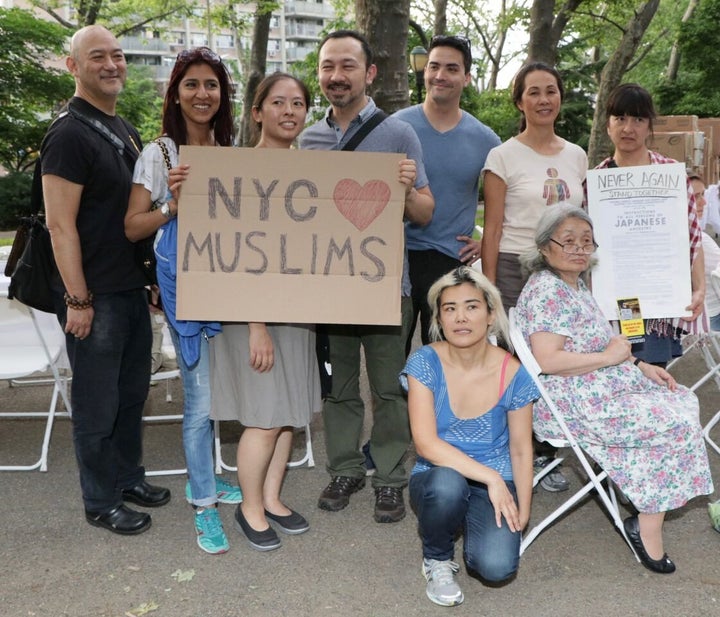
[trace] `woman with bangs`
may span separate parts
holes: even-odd
[[[214,475],[209,364],[209,339],[219,332],[220,324],[177,320],[175,312],[176,299],[177,221],[179,186],[188,169],[178,167],[178,150],[181,145],[204,146],[232,146],[234,135],[231,95],[231,78],[220,57],[206,46],[179,52],[173,68],[163,104],[162,136],[146,146],[137,161],[125,224],[126,236],[134,242],[157,232],[155,247],[158,281],[164,309],[182,377],[184,393],[183,443],[189,480],[186,484],[186,498],[192,504],[198,545],[205,553],[216,554],[227,552],[229,545],[217,509],[217,502],[236,504],[243,499],[239,488]]]
[[[678,162],[649,149],[647,145],[652,138],[653,122],[656,114],[651,96],[645,89],[635,83],[621,84],[611,92],[606,106],[607,132],[615,148],[613,155],[599,164],[595,169],[674,163]],[[682,321],[669,315],[666,319],[645,320],[645,341],[632,346],[632,354],[642,361],[664,367],[672,357],[682,355],[679,336]],[[704,259],[702,245],[702,231],[699,224],[692,187],[688,180],[688,219],[691,267],[692,296],[690,305],[685,309],[693,313],[684,321],[694,321],[703,312],[705,292]]]

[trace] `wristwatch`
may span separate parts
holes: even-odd
[[[161,214],[167,219],[169,220],[175,217],[175,214],[172,213],[168,202],[164,203],[163,203],[160,209]]]

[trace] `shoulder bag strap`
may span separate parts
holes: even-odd
[[[67,113],[76,119],[82,122],[94,130],[115,147],[118,153],[124,160],[131,174],[133,173],[136,160],[140,152],[139,146],[132,137],[128,123],[120,116],[120,120],[127,129],[129,138],[135,151],[128,144],[107,126],[98,119],[89,117],[68,104],[67,109]]]
[[[160,149],[162,154],[168,171],[170,171],[172,167],[171,163],[168,149],[166,145],[160,138],[154,140],[154,143],[156,143]]]
[[[381,123],[382,123],[387,116],[382,110],[378,109],[357,131],[340,150],[345,151],[351,151],[355,150],[370,132]]]
[[[43,207],[42,169],[40,157],[38,157],[35,164],[31,189],[30,207],[31,213],[35,216],[37,216]]]
[[[121,156],[124,154],[125,144],[122,140],[104,124],[97,119],[93,119],[80,112],[68,104],[67,109],[67,113],[76,119],[82,122],[94,130],[115,147]]]

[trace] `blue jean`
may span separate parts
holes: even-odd
[[[121,489],[133,487],[144,479],[145,471],[141,465],[142,453],[142,414],[149,387],[151,342],[152,338],[147,298],[144,288],[120,293],[96,294],[94,301],[94,316],[90,334],[82,340],[66,334],[66,345],[72,371],[71,395],[73,438],[85,509],[104,513],[122,503]],[[66,321],[66,308],[61,294],[55,293],[56,316],[64,329]]]
[[[710,329],[713,331],[720,331],[720,314],[716,314],[718,315],[711,316],[709,320]]]
[[[510,530],[503,517],[500,529],[495,522],[495,513],[485,485],[468,480],[455,470],[445,467],[434,467],[428,470],[411,475],[409,486],[410,502],[418,518],[419,530],[423,545],[424,558],[445,561],[453,558],[456,533],[462,524],[464,531],[464,557],[467,567],[481,576],[484,580],[496,582],[506,580],[518,570],[521,534]],[[514,483],[506,480],[509,490],[516,496]]]
[[[211,399],[209,365],[209,343],[203,332],[201,339],[199,359],[194,365],[188,366],[181,354],[178,333],[168,322],[168,326],[176,352],[178,365],[182,376],[184,400],[183,417],[183,444],[192,497],[193,505],[203,507],[217,503],[217,495],[215,483],[213,455],[213,432],[210,417]]]

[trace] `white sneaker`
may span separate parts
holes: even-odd
[[[570,485],[568,481],[563,474],[558,465],[543,477],[540,481],[540,486],[547,491],[552,492],[560,492],[568,490]],[[556,459],[545,456],[540,456],[534,459],[534,473],[537,474],[543,470],[543,468],[553,463]]]
[[[431,601],[441,606],[453,606],[461,604],[464,599],[463,593],[455,579],[455,575],[459,570],[458,564],[450,560],[442,561],[424,558],[423,563],[423,573],[427,581],[426,594]]]

